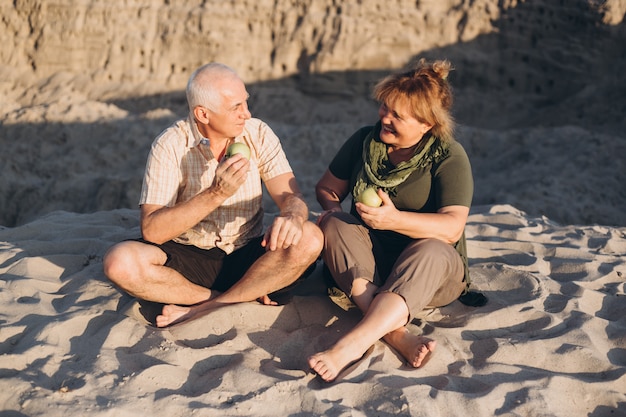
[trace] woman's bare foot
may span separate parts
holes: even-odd
[[[313,355],[309,357],[308,362],[311,369],[325,381],[328,382],[335,380],[340,373],[361,359],[365,355],[362,353],[357,353],[355,354],[353,350],[334,347],[330,349]]]
[[[407,328],[401,328],[387,334],[384,339],[388,344],[394,348],[406,359],[408,364],[415,368],[419,368],[425,365],[430,358],[436,347],[436,341],[426,337],[410,333]]]
[[[161,315],[156,316],[156,323],[157,327],[165,327],[176,322],[183,321],[183,318],[191,312],[191,308],[172,304],[164,305]]]

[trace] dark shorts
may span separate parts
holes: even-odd
[[[224,251],[218,248],[203,249],[190,245],[179,244],[171,240],[160,245],[140,239],[135,240],[158,247],[168,255],[165,265],[177,271],[190,281],[201,286],[223,292],[231,287],[240,280],[253,263],[265,253],[265,248],[261,246],[262,236],[253,239],[244,246],[227,255]]]

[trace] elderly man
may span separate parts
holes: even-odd
[[[308,220],[308,208],[301,195],[294,175],[277,136],[266,123],[252,117],[247,105],[248,93],[243,82],[231,68],[219,63],[210,63],[199,68],[191,75],[187,87],[187,99],[190,111],[189,117],[175,123],[159,135],[153,144],[148,158],[140,202],[142,239],[121,242],[112,247],[104,257],[104,270],[107,277],[120,288],[137,298],[166,304],[161,315],[156,318],[160,327],[196,317],[222,305],[258,300],[266,304],[275,304],[268,295],[293,283],[315,262],[323,247],[323,236],[319,228]],[[263,234],[262,183],[281,211]],[[244,152],[227,156],[227,150],[232,143],[244,144]]]

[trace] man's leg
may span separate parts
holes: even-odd
[[[266,251],[247,271],[234,285],[218,296],[206,302],[194,306],[184,307],[173,305],[164,306],[162,314],[157,317],[157,326],[162,327],[172,324],[197,318],[221,306],[236,303],[253,301],[286,287],[296,281],[317,258],[322,248],[323,236],[319,228],[311,222],[305,222],[303,229],[303,235],[299,243],[286,249],[278,249],[274,251]]]
[[[165,303],[192,305],[209,299],[214,295],[210,289],[193,283],[174,269],[164,266],[167,260],[167,254],[157,246],[136,241],[124,241],[114,246],[106,253],[103,261],[104,273],[112,282],[131,295],[143,300]]]

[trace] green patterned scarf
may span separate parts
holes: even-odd
[[[386,144],[380,141],[379,134],[382,126],[379,121],[364,140],[362,159],[363,163],[352,192],[353,199],[369,186],[374,186],[381,189],[391,195],[396,195],[398,185],[404,182],[414,170],[428,168],[434,163],[438,162],[445,158],[448,154],[449,147],[447,143],[431,135],[425,136],[422,140],[426,141],[412,158],[395,166],[389,161]]]

